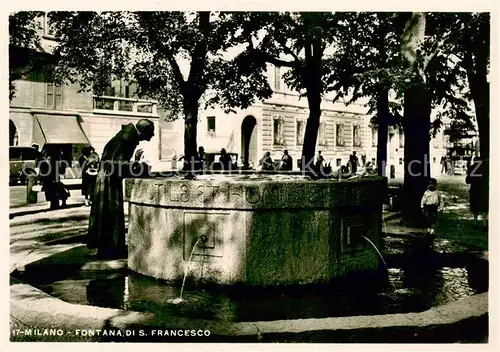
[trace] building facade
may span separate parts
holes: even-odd
[[[251,164],[257,165],[265,152],[269,151],[273,160],[280,160],[286,148],[294,160],[294,169],[298,169],[297,161],[301,156],[304,134],[309,111],[306,99],[300,99],[298,94],[289,90],[281,77],[284,69],[269,64],[267,73],[270,85],[274,92],[271,98],[255,104],[247,109],[228,114],[219,108],[200,111],[197,140],[199,146],[203,146],[207,152],[216,152],[223,148],[230,152],[238,153],[242,162],[247,157]],[[350,153],[356,151],[357,156],[366,155],[366,161],[376,162],[377,146],[377,128],[371,125],[371,116],[367,115],[368,109],[363,102],[347,105],[342,102],[332,103],[334,96],[326,96],[322,102],[322,113],[316,148],[333,168],[348,163]],[[387,156],[387,175],[392,164],[398,177],[403,175],[404,149],[404,131],[400,128],[391,126],[388,133]],[[162,146],[163,155],[180,155],[183,150],[183,119],[164,123],[168,128],[162,132],[169,135],[168,143]],[[449,146],[445,134],[441,131],[431,139],[429,160],[433,174],[440,172],[440,160]]]
[[[91,145],[101,154],[105,145],[125,124],[134,123],[143,118],[148,118],[154,122],[156,130],[155,137],[151,140],[152,145],[145,146],[148,150],[148,154],[153,158],[158,159],[160,142],[158,105],[156,101],[137,99],[133,87],[127,86],[118,81],[111,82],[110,88],[107,93],[112,95],[94,95],[92,91],[88,92],[80,92],[80,86],[76,84],[62,85],[55,84],[48,77],[48,67],[42,67],[30,72],[21,79],[14,82],[16,88],[15,97],[10,101],[9,110],[9,146],[29,146],[36,144],[43,148],[53,147],[61,150],[64,158],[75,166],[83,146]],[[51,53],[56,43],[46,26],[46,22],[43,18],[42,22],[41,45],[44,52],[34,54],[46,55]]]
[[[77,84],[60,86],[49,81],[43,72],[36,72],[16,82],[16,97],[10,102],[9,123],[9,145],[29,146],[35,143],[40,145],[51,144],[64,145],[67,154],[72,156],[73,161],[77,160],[81,147],[90,144],[101,154],[106,142],[126,124],[145,118],[151,119],[155,124],[155,136],[150,142],[141,144],[154,169],[161,170],[172,168],[172,161],[183,154],[184,122],[182,118],[172,121],[156,101],[138,99],[134,88],[119,81],[111,82],[110,88],[103,97],[89,92],[79,92],[80,88]],[[247,160],[256,167],[265,152],[269,151],[274,160],[280,160],[286,149],[294,160],[294,169],[298,169],[308,114],[307,101],[288,89],[282,78],[285,68],[269,65],[267,71],[269,83],[275,93],[271,98],[255,104],[249,108],[228,114],[218,108],[200,111],[197,140],[199,146],[203,146],[207,152],[218,152],[222,148],[239,155],[240,162]],[[324,158],[334,168],[347,163],[350,154],[355,150],[360,157],[363,153],[368,161],[375,162],[377,146],[377,130],[371,124],[364,101],[346,106],[343,102],[332,103],[332,97],[323,98],[316,150],[321,151]],[[404,134],[401,129],[390,127],[388,138],[388,168],[394,164],[397,174],[402,174],[404,151]],[[433,172],[438,172],[440,157],[446,154],[447,143],[442,131],[431,142],[429,159]],[[43,20],[42,46],[49,54],[56,43]]]

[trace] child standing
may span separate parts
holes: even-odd
[[[421,206],[424,215],[427,221],[428,230],[430,234],[434,234],[437,218],[438,210],[442,210],[443,202],[441,195],[437,189],[437,179],[431,178],[428,185],[427,189],[424,194],[421,201]]]

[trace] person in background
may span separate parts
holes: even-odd
[[[442,197],[440,193],[437,189],[437,180],[432,177],[429,181],[427,189],[424,193],[421,202],[421,207],[425,218],[427,223],[428,231],[431,235],[434,235],[438,215],[438,211],[442,209],[443,205],[443,201]]]
[[[281,171],[291,171],[293,167],[293,161],[292,157],[288,154],[288,150],[284,150],[284,153],[281,159],[281,163],[280,168]]]
[[[85,197],[85,205],[90,206],[93,193],[98,172],[99,166],[99,156],[95,151],[93,147],[88,147],[81,151],[84,158],[80,157],[79,161],[82,168],[82,193]]]
[[[350,167],[349,168],[352,174],[356,174],[359,163],[358,157],[356,155],[356,151],[353,151],[349,158],[349,163]]]
[[[366,162],[366,155],[364,152],[361,156],[361,166],[365,166]]]
[[[205,151],[203,146],[201,146],[198,148],[197,159],[197,169],[202,170],[204,170],[206,166],[206,158]]]
[[[340,170],[339,179],[341,178],[345,179],[350,177],[353,175],[349,168],[349,163],[347,163],[347,164],[340,167]]]
[[[67,206],[67,200],[70,196],[70,192],[67,186],[64,184],[59,180],[56,184],[57,196],[58,200],[62,201],[61,202],[60,207],[62,208],[66,208]]]
[[[34,149],[35,153],[35,160],[37,167],[40,162],[45,159],[44,156],[40,150],[40,146],[38,144],[34,143],[30,146]]]
[[[447,174],[447,161],[445,156],[443,155],[441,158],[440,162],[441,166],[441,174]]]
[[[79,165],[81,169],[82,187],[82,194],[85,198],[85,206],[89,206],[89,196],[91,196],[87,194],[87,179],[85,170],[89,155],[90,155],[90,147],[83,147],[81,151],[81,154],[78,160]]]
[[[103,258],[114,258],[126,255],[125,224],[123,190],[123,177],[140,176],[145,173],[149,172],[149,168],[131,161],[134,151],[141,141],[150,141],[154,134],[154,123],[146,119],[140,119],[135,126],[131,123],[123,127],[105,146],[102,155],[99,172],[97,176],[92,200],[87,239],[87,247],[92,251],[97,251],[97,256]],[[137,172],[142,170],[144,173]]]
[[[271,152],[267,151],[264,156],[259,162],[259,165],[261,165],[261,170],[264,171],[273,171],[274,169],[274,164],[273,160],[270,155],[270,153]]]
[[[318,172],[320,172],[322,169],[324,161],[324,158],[321,151],[318,151],[317,158],[316,156],[315,170]]]
[[[230,155],[228,155],[225,149],[226,148],[222,148],[220,152],[221,156],[220,154],[219,160],[222,170],[230,170],[231,168],[232,160]]]
[[[46,200],[50,203],[50,210],[60,209],[59,200],[63,200],[63,206],[65,206],[67,197],[64,187],[61,186],[62,182],[60,181],[61,167],[60,151],[53,149],[46,152],[46,159],[40,162],[39,171],[40,180],[42,185],[42,190],[44,191]]]
[[[369,161],[364,164],[364,175],[376,175],[376,170],[374,170],[372,163]]]
[[[83,171],[83,169],[85,164],[88,159],[90,148],[91,147],[83,147],[81,151],[81,154],[78,160],[80,166]]]
[[[488,205],[488,187],[487,176],[483,161],[479,157],[475,157],[472,164],[467,171],[465,182],[470,185],[469,193],[470,209],[473,214],[474,220],[474,225],[477,229],[478,223],[478,218],[481,213],[484,225],[487,225],[489,203]]]

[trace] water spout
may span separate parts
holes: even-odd
[[[189,271],[189,267],[191,263],[192,259],[192,257],[197,246],[200,241],[205,242],[207,241],[207,237],[203,234],[195,243],[189,257],[187,265],[184,268],[184,274],[180,295],[178,298],[167,301],[173,304],[179,304],[185,302],[185,301],[182,297],[186,279]]]
[[[388,274],[389,272],[388,267],[381,253],[374,243],[368,238],[362,235],[360,236],[365,239],[365,240],[369,242],[376,251],[381,259],[384,265],[387,272]]]
[[[128,309],[130,308],[130,304],[129,285],[129,277],[128,274],[125,278],[124,287],[123,303],[123,307],[124,309]]]

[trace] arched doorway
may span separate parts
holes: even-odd
[[[244,118],[242,122],[241,129],[241,160],[244,164],[252,161],[257,164],[257,135],[255,125],[256,127],[257,122],[254,116],[249,115]]]
[[[9,120],[9,146],[17,146],[19,143],[19,138],[18,131],[15,125],[12,120]]]

